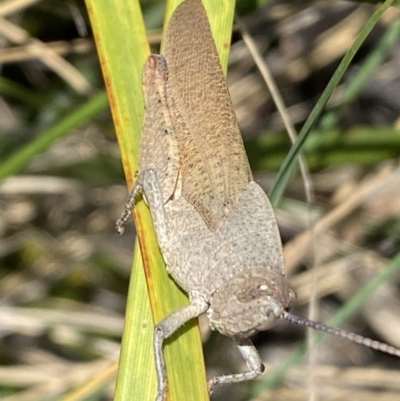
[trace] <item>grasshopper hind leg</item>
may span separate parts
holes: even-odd
[[[203,299],[194,299],[191,304],[183,307],[170,314],[155,326],[154,335],[154,344],[155,362],[158,381],[158,393],[156,401],[165,401],[168,387],[165,363],[163,353],[163,341],[172,335],[182,326],[187,322],[197,317],[201,314],[206,311],[209,306]]]
[[[245,361],[250,371],[227,375],[216,376],[208,382],[208,386],[210,394],[211,394],[214,386],[221,385],[244,382],[252,380],[260,375],[264,372],[265,368],[262,362],[258,352],[252,343],[250,339],[246,338],[235,339],[235,341],[239,350]]]

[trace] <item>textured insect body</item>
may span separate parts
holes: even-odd
[[[287,312],[296,297],[284,276],[284,263],[280,236],[272,208],[267,197],[259,185],[253,181],[248,161],[204,7],[200,0],[186,0],[176,10],[171,19],[166,36],[165,56],[151,55],[143,70],[143,85],[146,102],[146,113],[143,126],[139,176],[121,217],[117,223],[117,230],[121,232],[139,193],[143,193],[151,212],[159,244],[169,272],[176,282],[189,294],[191,303],[168,316],[155,327],[154,344],[158,382],[158,401],[164,400],[167,392],[167,381],[162,348],[163,340],[171,335],[186,322],[206,311],[211,328],[234,338],[249,368],[249,372],[218,376],[210,381],[210,386],[250,380],[262,373],[263,367],[259,355],[248,337],[256,332],[270,328],[279,317],[296,324],[311,325],[315,323],[291,315]],[[339,329],[331,329],[319,323],[317,329],[329,331],[349,338],[353,335]],[[400,352],[392,347],[381,345],[374,347],[391,353]]]

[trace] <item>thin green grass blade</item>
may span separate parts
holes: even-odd
[[[370,77],[376,69],[384,60],[391,47],[398,41],[400,34],[400,20],[393,23],[386,31],[375,48],[371,50],[370,54],[366,58],[360,68],[344,90],[342,101],[340,107],[332,110],[324,115],[319,125],[323,128],[325,136],[325,130],[336,127],[338,123],[341,114],[341,110],[356,99]],[[315,133],[314,138],[319,133]],[[320,148],[316,148],[317,152]],[[357,163],[356,159],[353,163]]]
[[[354,101],[356,97],[357,97],[367,81],[376,69],[384,60],[392,46],[399,40],[400,32],[400,20],[396,20],[392,25],[388,27],[386,32],[385,32],[374,50],[373,48],[358,72],[350,82],[344,93],[343,100],[344,103],[348,103]]]
[[[358,292],[353,297],[344,307],[326,323],[333,326],[338,326],[342,325],[359,311],[360,309],[381,284],[388,281],[395,275],[400,273],[400,253],[398,253],[386,267]],[[264,380],[260,381],[253,387],[252,394],[253,396],[257,396],[264,391],[272,388],[278,384],[286,374],[289,369],[300,361],[307,351],[306,343],[303,343],[276,369],[272,372],[267,373]],[[316,333],[316,339],[317,343],[322,341],[327,335],[323,333]]]
[[[27,88],[20,84],[4,77],[0,77],[0,92],[1,94],[17,100],[31,107],[37,108],[41,107],[44,96]]]
[[[345,165],[351,163],[361,165],[374,165],[380,162],[400,157],[400,137],[398,129],[390,127],[379,127],[379,135],[376,134],[376,127],[360,126],[355,126],[348,130],[324,129],[323,135],[310,135],[302,148],[307,157],[307,162],[310,170]],[[280,132],[267,132],[255,138],[246,141],[246,150],[250,160],[253,171],[278,171],[290,147],[290,140]]]
[[[339,83],[353,58],[366,38],[379,20],[382,15],[392,4],[394,0],[386,0],[376,11],[362,29],[351,47],[346,53],[320,98],[310,114],[300,132],[297,140],[290,150],[283,163],[269,194],[272,205],[276,207],[279,202],[288,183],[297,165],[296,158],[303,146],[313,126],[323,111],[328,100]]]
[[[154,400],[156,393],[156,379],[152,344],[154,324],[172,312],[189,303],[188,299],[167,274],[152,227],[149,211],[143,202],[138,202],[135,212],[135,221],[140,244],[140,252],[135,248],[135,260],[129,289],[125,328],[123,338],[115,400]],[[141,84],[141,71],[149,52],[144,25],[138,1],[124,0],[86,0],[107,87],[125,172],[129,188],[133,183],[133,176],[138,167],[139,140],[144,110],[144,105]],[[208,395],[201,343],[197,323],[193,321],[188,324],[166,342],[164,349],[169,383],[168,400],[208,400]],[[226,66],[232,28],[234,1],[216,2],[209,0],[204,2],[207,9],[213,17],[211,23],[214,32],[218,34],[217,45],[224,58],[222,63]],[[166,14],[168,19],[180,1],[169,1]]]
[[[102,111],[108,106],[108,100],[105,93],[100,93],[95,97],[60,121],[56,124],[39,135],[32,141],[14,153],[10,157],[0,164],[0,182],[10,176],[17,173],[30,163],[34,158],[45,151],[57,140],[66,136],[74,129],[92,120]]]

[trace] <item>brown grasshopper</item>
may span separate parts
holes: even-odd
[[[158,384],[157,401],[165,400],[167,391],[167,379],[162,349],[163,341],[188,321],[206,312],[212,329],[233,338],[250,371],[215,377],[209,383],[210,390],[214,385],[248,381],[261,374],[264,368],[258,353],[249,338],[253,333],[271,328],[278,319],[328,332],[400,357],[400,350],[388,345],[367,339],[352,333],[292,315],[288,311],[295,299],[295,295],[284,275],[284,260],[278,228],[270,202],[262,189],[253,179],[205,10],[200,0],[186,0],[174,12],[167,30],[165,55],[151,55],[144,67],[143,80],[146,103],[146,113],[143,126],[139,175],[121,217],[117,223],[117,229],[121,234],[138,194],[143,193],[151,212],[159,244],[170,275],[190,296],[190,305],[177,310],[156,325],[154,335],[154,344]]]

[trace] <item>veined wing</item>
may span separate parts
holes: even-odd
[[[251,179],[251,172],[229,93],[226,84],[206,13],[200,0],[186,0],[176,10],[172,17],[167,30],[165,56],[168,66],[167,98],[173,121],[179,149],[180,165],[182,176],[182,194],[198,211],[211,229],[215,230],[236,205],[243,190]]]

